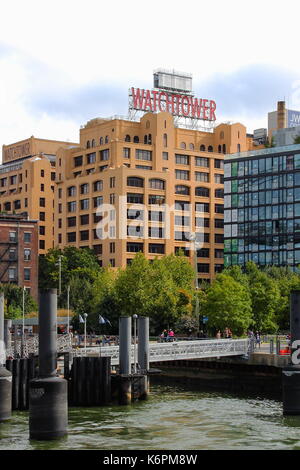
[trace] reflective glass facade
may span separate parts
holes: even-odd
[[[238,154],[226,158],[224,168],[224,262],[225,266],[236,265],[243,265],[248,261],[253,261],[260,265],[290,266],[294,271],[300,263],[300,146],[294,146],[275,148],[250,152],[244,155]]]

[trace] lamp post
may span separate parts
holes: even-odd
[[[192,249],[194,252],[194,263],[195,279],[194,277],[195,289],[196,296],[195,303],[195,317],[199,319],[199,305],[198,288],[199,290],[198,281],[198,277],[197,256],[197,249],[199,249],[201,245],[201,243],[197,241],[196,233],[194,232],[190,234],[189,238],[192,244]]]
[[[137,325],[137,321],[138,315],[136,314],[133,315],[134,325],[134,374],[136,374],[137,370],[137,365],[136,367],[137,361],[137,353],[136,348],[137,344],[136,338],[137,340],[137,331],[136,327]]]
[[[88,314],[86,313],[83,314],[84,318],[84,345],[85,355],[86,353],[86,343],[87,337],[86,326]]]

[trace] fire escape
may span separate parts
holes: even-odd
[[[17,252],[18,242],[17,236],[11,236],[11,233],[8,241],[0,241],[0,283],[5,282],[18,283],[18,272],[17,268],[14,278],[10,277],[12,278],[5,279],[7,272],[12,264],[17,264],[18,260]]]

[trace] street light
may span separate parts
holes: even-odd
[[[197,256],[197,251],[201,246],[201,242],[197,241],[197,235],[194,231],[189,235],[189,239],[191,242],[193,247],[192,249],[194,252],[194,262],[195,280],[194,278],[196,295],[195,312],[195,317],[199,319],[199,305],[198,288],[199,290],[198,281],[198,277]]]
[[[87,337],[86,330],[86,326],[88,314],[86,313],[83,314],[84,318],[84,344],[85,356],[86,354],[86,341]]]
[[[136,367],[137,359],[137,353],[136,349],[137,343],[136,345],[137,341],[136,340],[137,338],[136,323],[138,316],[139,315],[135,314],[133,315],[134,325],[134,374],[136,374],[137,370],[137,365]]]

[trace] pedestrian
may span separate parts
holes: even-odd
[[[232,339],[232,333],[231,329],[228,329],[228,338],[231,339]]]
[[[163,334],[163,340],[166,342],[168,338],[168,333],[166,329],[164,329]]]
[[[172,342],[173,340],[174,342],[174,332],[171,328],[168,333],[168,340]]]
[[[221,332],[219,329],[216,335],[216,338],[219,339],[221,339]]]

